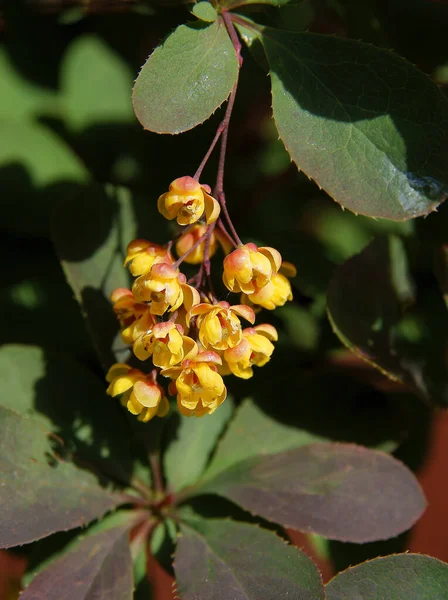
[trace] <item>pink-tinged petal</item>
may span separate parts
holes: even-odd
[[[224,358],[229,364],[244,361],[249,363],[251,352],[251,348],[249,343],[247,339],[243,338],[237,346],[230,348],[224,351]]]
[[[134,386],[133,392],[136,398],[141,405],[148,408],[152,408],[157,407],[161,399],[162,395],[161,390],[159,386],[155,384],[148,383],[145,381],[138,381]]]
[[[220,214],[221,210],[220,206],[217,200],[205,192],[204,195],[205,209],[206,223],[209,224],[214,223],[218,218]]]
[[[161,279],[167,281],[173,279],[177,279],[178,275],[177,270],[167,263],[157,263],[151,268],[150,274],[152,278]]]
[[[200,303],[200,295],[196,288],[186,284],[180,284],[183,292],[183,303],[187,311],[190,311],[192,308]]]
[[[253,309],[246,305],[235,305],[231,307],[231,310],[252,324],[255,322],[255,314],[253,310]]]
[[[176,192],[180,194],[186,194],[197,193],[201,188],[199,182],[190,176],[184,176],[176,179],[171,182],[169,186],[169,190]]]
[[[194,359],[195,362],[210,362],[214,364],[218,364],[218,365],[222,364],[222,359],[216,352],[209,350],[206,351],[200,352]]]
[[[110,296],[111,301],[115,304],[116,302],[122,298],[127,297],[128,297],[133,300],[133,294],[131,290],[127,288],[121,287],[123,288],[118,288],[113,291]]]
[[[297,276],[297,271],[296,267],[292,263],[285,261],[283,261],[281,266],[279,270],[279,273],[289,278],[293,278]]]
[[[280,253],[275,248],[269,247],[259,247],[259,252],[266,256],[270,262],[274,272],[278,272],[281,266],[282,262],[282,257]]]
[[[200,184],[203,191],[204,192],[208,194],[211,194],[211,187],[207,184],[202,184],[204,183]]]
[[[166,337],[172,330],[176,328],[176,324],[170,321],[166,321],[168,322],[162,322],[158,323],[154,326],[153,331],[155,337],[160,339]]]
[[[269,324],[261,324],[254,327],[254,331],[261,335],[264,335],[268,340],[273,341],[278,341],[278,333],[275,327]]]
[[[132,367],[124,363],[114,363],[110,368],[106,376],[106,381],[110,383],[116,378],[126,374],[130,371]]]

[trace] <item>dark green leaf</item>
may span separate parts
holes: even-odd
[[[233,409],[233,402],[228,398],[222,407],[207,419],[190,418],[175,414],[173,418],[177,425],[174,435],[164,455],[164,470],[169,487],[172,491],[176,492],[186,486],[193,483],[200,477],[206,465],[219,437],[231,416]]]
[[[94,185],[75,198],[71,198],[60,204],[55,212],[52,224],[52,233],[56,249],[69,282],[77,299],[81,304],[95,345],[105,367],[117,360],[122,361],[126,359],[127,352],[118,335],[118,324],[109,299],[110,294],[115,288],[129,285],[130,279],[123,263],[127,244],[134,238],[154,236],[151,241],[164,243],[168,236],[164,236],[166,225],[163,219],[157,212],[154,199],[152,205],[133,196],[128,189],[119,187]]]
[[[106,383],[98,378],[85,367],[65,356],[31,346],[5,345],[0,350],[0,379],[3,384],[3,393],[0,404],[21,414],[41,418],[42,426],[62,438],[64,445],[64,456],[73,454],[95,466],[101,468],[102,472],[125,483],[129,481],[135,469],[138,458],[130,433],[125,414],[118,403],[105,395]],[[147,482],[149,476],[149,468],[144,474]]]
[[[415,306],[416,299],[413,280],[410,273],[405,249],[400,239],[394,236],[376,239],[358,255],[353,257],[336,270],[328,289],[328,314],[334,330],[343,343],[366,361],[394,380],[403,382],[418,390],[421,395],[443,405],[448,404],[448,387],[446,381],[444,363],[444,350],[448,333],[448,320],[441,301],[438,308],[437,303],[440,299],[437,294],[434,302],[431,289],[419,290],[419,303]]]
[[[321,578],[317,568],[307,556],[295,547],[289,546],[274,534],[257,526],[225,520],[207,520],[197,519],[181,525],[181,533],[176,551],[174,565],[179,595],[184,600],[218,600],[222,599],[243,600],[276,600],[290,597],[299,600],[324,600],[324,593]]]
[[[393,600],[445,600],[447,596],[448,584],[448,565],[434,558],[428,556],[412,554],[404,554],[380,558],[364,563],[339,574],[326,585],[326,600],[378,600],[382,599]]]
[[[222,20],[218,20],[208,26],[185,25],[179,26],[153,53],[143,67],[136,81],[133,93],[134,111],[144,128],[159,133],[169,133],[176,134],[189,130],[205,121],[228,97],[236,81],[238,72],[238,62],[232,43]]]
[[[107,598],[111,600],[131,600],[133,596],[133,583],[132,564],[128,539],[131,522],[124,525],[110,528],[93,535],[89,535],[77,543],[73,549],[65,554],[39,573],[25,590],[21,597],[25,600],[59,600],[63,598],[67,600],[96,600],[100,598]]]
[[[309,533],[316,533],[328,538],[361,543],[392,537],[410,528],[421,515],[425,507],[425,500],[417,480],[405,466],[395,459],[380,452],[353,445],[320,443],[309,445],[295,450],[266,456],[249,458],[229,468],[210,480],[206,480],[196,491],[200,493],[215,493],[230,499],[250,512],[286,527]]]
[[[250,399],[246,399],[237,410],[235,415],[223,437],[218,444],[217,449],[205,474],[205,478],[207,479],[226,469],[232,465],[250,457],[275,453],[296,448],[315,442],[324,440],[324,438],[305,430],[275,420],[267,414]]]
[[[410,64],[388,51],[356,41],[315,34],[287,32],[263,27],[261,38],[270,66],[274,116],[279,132],[289,153],[300,169],[313,179],[341,205],[357,213],[396,220],[402,220],[426,214],[434,210],[448,195],[448,180],[445,166],[448,159],[448,102],[434,83]]]
[[[124,502],[119,496],[100,487],[93,475],[78,469],[73,465],[60,459],[52,449],[51,436],[45,429],[41,420],[20,416],[6,408],[0,407],[0,471],[2,475],[2,484],[0,488],[0,502],[2,506],[2,513],[0,527],[0,538],[2,547],[9,547],[23,544],[46,536],[57,531],[67,530],[84,525]]]

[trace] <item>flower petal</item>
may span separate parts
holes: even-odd
[[[221,209],[219,204],[217,200],[205,192],[204,193],[205,210],[206,222],[207,224],[211,224],[217,220],[220,214]]]

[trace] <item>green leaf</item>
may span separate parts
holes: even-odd
[[[109,299],[110,294],[115,288],[129,286],[130,278],[123,264],[127,244],[133,239],[139,237],[148,237],[151,241],[164,243],[169,236],[164,234],[167,230],[166,223],[156,210],[155,201],[152,205],[132,195],[130,191],[121,187],[93,185],[78,196],[61,202],[55,211],[52,223],[52,236],[65,273],[77,300],[81,304],[93,342],[105,367],[116,361],[124,362],[129,354],[120,339],[118,333],[118,322],[112,310],[112,305]]]
[[[215,454],[203,477],[207,479],[235,464],[247,458],[275,453],[296,448],[315,442],[324,440],[325,438],[288,424],[275,420],[267,414],[250,399],[245,399],[236,411],[235,415],[223,437],[219,442]]]
[[[343,343],[366,361],[394,380],[408,384],[426,398],[443,405],[448,405],[448,387],[445,374],[444,355],[448,330],[448,318],[435,288],[419,290],[418,304],[414,289],[415,285],[410,273],[405,249],[400,239],[394,236],[376,239],[359,254],[349,260],[336,270],[328,289],[328,316],[335,332]]]
[[[219,437],[230,418],[233,411],[233,403],[229,397],[222,407],[207,419],[190,418],[176,414],[172,417],[176,420],[177,427],[174,433],[175,437],[170,442],[164,456],[164,470],[170,490],[176,492],[186,486],[195,482],[201,475],[206,465]]]
[[[0,525],[0,538],[2,547],[10,547],[20,545],[39,539],[57,531],[64,531],[84,525],[124,502],[120,496],[101,488],[92,474],[79,470],[73,465],[60,459],[57,454],[53,451],[49,432],[44,428],[41,420],[21,416],[4,407],[0,407],[0,471],[2,475],[2,484],[0,488],[0,502],[2,506],[2,513]]]
[[[425,507],[425,500],[417,480],[403,464],[386,454],[350,444],[338,444],[318,443],[281,453],[247,459],[236,464],[196,488],[195,493],[215,493],[231,500],[251,513],[286,527],[309,533],[315,533],[331,539],[361,543],[393,537],[410,528],[421,515]]]
[[[210,2],[206,1],[200,1],[191,8],[191,13],[199,19],[206,22],[213,22],[217,19],[218,15],[217,11]]]
[[[107,597],[111,600],[131,600],[133,596],[133,582],[132,563],[128,538],[132,520],[123,525],[106,529],[93,535],[89,535],[77,543],[74,548],[59,558],[38,574],[22,594],[23,600],[38,600],[44,598],[48,600],[58,600],[62,597],[68,600],[94,600]]]
[[[98,126],[103,123],[126,122],[134,122],[134,117],[131,98],[131,91],[133,83],[132,73],[123,58],[116,53],[102,40],[98,37],[89,34],[75,38],[68,47],[61,66],[61,84],[63,92],[62,97],[65,120],[69,128],[75,131],[81,131],[92,125]]]
[[[135,469],[138,458],[125,415],[119,404],[105,395],[106,384],[87,369],[68,357],[32,346],[6,345],[0,349],[0,379],[3,385],[3,393],[0,404],[25,416],[31,416],[40,420],[43,426],[62,439],[64,444],[64,453],[68,455],[75,453],[77,457],[101,468],[102,472],[117,478],[126,483]]]
[[[379,558],[362,564],[338,574],[326,586],[326,600],[377,600],[384,597],[390,600],[445,600],[448,587],[448,564],[425,555],[409,554],[401,554]]]
[[[0,195],[8,199],[2,211],[2,225],[7,229],[21,233],[31,233],[35,235],[47,234],[49,226],[49,214],[52,204],[57,203],[61,197],[67,196],[77,189],[78,185],[89,180],[88,172],[74,152],[67,146],[65,142],[44,126],[34,123],[8,121],[1,123],[0,150]]]
[[[260,34],[270,67],[274,118],[281,137],[292,158],[300,168],[341,205],[357,213],[396,220],[403,220],[427,214],[435,209],[448,195],[448,179],[445,166],[448,159],[448,104],[446,98],[430,79],[410,64],[388,51],[356,41],[309,33],[297,33],[263,28]]]
[[[197,519],[181,525],[181,532],[176,551],[174,565],[179,596],[184,600],[191,600],[223,598],[235,600],[271,600],[290,597],[299,600],[324,600],[324,592],[321,577],[316,567],[308,557],[298,549],[288,545],[273,533],[253,525],[218,519],[211,520]]]
[[[228,97],[236,81],[238,73],[238,61],[232,43],[222,20],[218,20],[209,25],[181,25],[156,49],[142,68],[134,86],[133,99],[135,113],[144,128],[159,133],[177,134],[191,129],[205,121]]]

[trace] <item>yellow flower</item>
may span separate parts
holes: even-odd
[[[192,317],[197,316],[197,326],[199,329],[199,339],[201,343],[206,349],[211,348],[218,350],[225,350],[233,347],[240,343],[242,336],[242,330],[240,321],[237,314],[253,324],[255,320],[255,315],[252,309],[248,306],[238,305],[232,306],[227,302],[223,301],[213,305],[204,303],[194,306],[189,312],[187,316],[187,323],[189,323]]]
[[[124,267],[129,263],[130,273],[135,277],[149,272],[153,264],[163,262],[172,263],[172,259],[171,255],[167,249],[159,245],[155,244],[143,239],[137,239],[128,244],[126,258],[124,262]]]
[[[168,413],[169,407],[169,402],[162,387],[157,383],[151,375],[146,375],[139,370],[131,368],[128,364],[116,363],[109,369],[106,379],[110,384],[107,390],[107,394],[113,397],[120,396],[120,402],[124,406],[133,414],[138,416],[138,420],[146,422],[156,416],[163,417]]]
[[[149,312],[146,304],[137,302],[134,297],[132,291],[126,288],[117,288],[111,295],[111,300],[113,303],[113,309],[117,316],[121,327],[121,337],[124,343],[129,344],[133,342],[133,332],[136,325],[141,318],[145,313]]]
[[[179,225],[188,225],[196,222],[205,214],[207,225],[216,221],[220,213],[220,207],[218,202],[208,192],[211,190],[206,186],[202,186],[194,179],[188,176],[184,176],[173,181],[169,187],[169,191],[161,195],[158,200],[158,209],[161,214],[169,220],[176,219]]]
[[[198,348],[196,342],[183,334],[183,328],[178,324],[169,321],[156,324],[151,330],[144,333],[135,340],[133,347],[134,353],[138,359],[145,360],[151,356],[154,365],[163,368],[168,368],[178,364],[186,358],[191,358],[198,353]]]
[[[179,257],[182,256],[192,248],[195,244],[199,242],[200,238],[204,236],[207,230],[207,226],[203,224],[196,224],[183,234],[180,237],[176,244],[176,252]],[[184,262],[195,265],[196,264],[200,264],[204,261],[205,240],[192,251],[184,258]],[[213,232],[210,238],[209,257],[211,257],[215,254],[217,246],[217,242],[215,234]]]
[[[151,302],[149,310],[152,314],[161,316],[168,310],[172,313],[179,308],[184,302],[193,305],[200,301],[199,293],[195,289],[185,283],[186,279],[184,275],[180,273],[171,266],[165,263],[159,264],[154,264],[148,273],[137,278],[133,285],[133,292],[137,301],[142,302]]]
[[[281,256],[279,252],[273,248],[267,247],[258,248],[255,244],[249,243],[238,248],[225,257],[224,264],[223,282],[228,289],[233,292],[243,292],[247,294],[252,294],[258,289],[266,285],[277,272],[281,264]]]
[[[245,298],[242,298],[243,303],[247,303],[247,300],[255,305],[259,305],[268,310],[273,310],[279,306],[283,306],[288,301],[292,300],[293,296],[290,281],[283,275],[279,273],[272,277],[270,282],[250,295]]]
[[[277,341],[278,337],[276,329],[272,325],[264,324],[255,327],[243,330],[243,337],[240,343],[234,348],[230,348],[223,353],[224,363],[224,374],[226,367],[232,373],[238,377],[245,379],[252,377],[253,373],[252,365],[261,367],[269,361],[274,349],[273,341]]]
[[[226,399],[227,391],[221,376],[217,371],[217,366],[222,363],[221,358],[213,351],[200,352],[194,359],[184,360],[181,366],[164,370],[160,373],[175,380],[175,386],[177,393],[177,404],[180,413],[186,416],[202,416],[206,414],[212,414]]]

